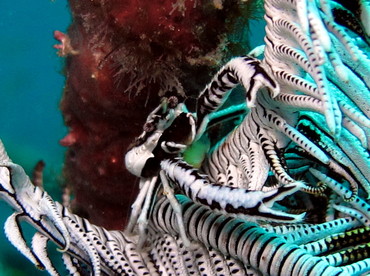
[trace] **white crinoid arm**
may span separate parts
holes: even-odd
[[[54,202],[47,193],[40,188],[33,185],[22,167],[12,162],[6,153],[3,145],[1,142],[0,147],[0,197],[10,204],[15,211],[7,220],[5,224],[5,233],[12,244],[24,255],[34,263],[37,267],[45,269],[51,269],[51,265],[42,263],[46,259],[39,255],[39,251],[29,248],[23,236],[20,224],[20,220],[25,220],[35,227],[39,231],[44,234],[55,238],[59,246],[63,246],[63,250],[67,250],[70,245],[70,238],[69,233]]]

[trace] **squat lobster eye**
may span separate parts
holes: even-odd
[[[168,104],[169,108],[174,108],[179,104],[179,100],[178,97],[174,96],[170,96],[167,101],[168,101]]]

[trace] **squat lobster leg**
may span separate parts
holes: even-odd
[[[152,199],[155,194],[154,189],[155,191],[155,185],[159,177],[155,176],[147,179],[141,179],[140,182],[144,182],[142,186],[139,194],[137,198],[132,206],[132,210],[128,225],[126,231],[128,234],[132,234],[137,223],[138,227],[139,235],[138,248],[142,248],[146,239],[147,233],[146,234],[147,228],[148,218],[153,200]]]
[[[175,214],[179,230],[180,235],[185,246],[189,247],[191,246],[191,242],[188,238],[186,232],[184,223],[183,219],[182,210],[181,206],[177,200],[173,191],[170,186],[166,175],[164,171],[160,171],[160,178],[163,186],[164,192],[170,203],[172,207]]]
[[[131,234],[132,234],[137,223],[138,218],[142,209],[143,204],[147,196],[150,184],[151,183],[153,179],[147,180],[146,178],[145,180],[141,179],[140,182],[140,191],[134,203],[132,204],[131,209],[132,209],[130,218],[128,224],[126,228],[126,233]]]

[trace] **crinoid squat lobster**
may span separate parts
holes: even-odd
[[[62,247],[64,264],[73,276],[88,271],[95,275],[357,275],[369,274],[370,166],[369,146],[370,120],[369,2],[362,0],[356,1],[357,10],[343,1],[307,0],[265,0],[266,37],[264,47],[255,49],[249,56],[233,59],[222,68],[200,94],[196,113],[192,113],[174,96],[165,98],[149,116],[143,130],[126,155],[126,164],[129,170],[140,178],[141,190],[133,207],[131,219],[126,231],[108,231],[70,213],[68,209],[55,202],[39,187],[34,187],[21,167],[11,162],[1,144],[0,165],[0,195],[16,211],[6,222],[5,229],[10,241],[39,268],[44,268],[52,275],[58,275],[47,253],[46,245],[49,240]],[[218,137],[204,159],[200,158],[195,162],[187,157],[193,146],[216,133]],[[245,89],[245,103],[226,108],[222,106],[228,99],[231,89],[240,83]],[[26,219],[37,230],[30,249],[21,234],[19,219]],[[230,122],[237,124],[228,131],[221,130]],[[262,60],[256,58],[263,54]]]
[[[300,189],[305,189],[304,184],[293,180],[285,185],[266,192],[222,185],[224,183],[211,183],[206,175],[201,175],[183,160],[173,158],[186,148],[187,144],[193,141],[195,134],[195,123],[192,115],[186,111],[178,113],[183,107],[182,103],[174,109],[164,110],[167,105],[162,103],[149,116],[144,126],[144,131],[139,137],[135,146],[126,153],[126,167],[133,173],[140,177],[145,184],[142,185],[142,192],[135,203],[133,213],[128,229],[131,231],[140,209],[144,210],[139,218],[140,236],[144,236],[144,228],[148,217],[147,213],[152,203],[155,184],[159,175],[167,196],[174,205],[174,209],[178,211],[178,219],[183,240],[186,240],[185,232],[181,217],[181,212],[168,183],[167,177],[175,184],[176,188],[196,202],[200,202],[220,211],[247,216],[251,220],[263,220],[279,222],[296,222],[302,220],[303,215],[294,215],[271,209],[275,201],[280,200]],[[257,91],[261,88],[266,86],[276,93],[278,88],[277,84],[269,76],[257,59],[246,57],[234,59],[222,68],[205,90],[210,92],[208,97],[203,96],[205,92],[199,98],[198,110],[202,111],[203,107],[209,110],[210,102],[217,102],[217,98],[222,100],[222,93],[226,92],[241,82],[247,90],[247,105],[253,105],[257,97]],[[305,146],[311,148],[316,146],[306,139]],[[261,162],[257,168],[264,170],[266,165]],[[238,129],[242,129],[246,125],[247,117]],[[222,165],[226,169],[230,160],[225,158],[226,163]],[[262,174],[259,172],[250,172],[254,174]],[[200,112],[200,120],[204,112]],[[181,121],[181,130],[178,126]],[[188,118],[185,122],[183,118]],[[179,141],[179,137],[184,136]]]

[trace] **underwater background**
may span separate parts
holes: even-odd
[[[12,2],[8,0],[0,2],[0,22],[1,26],[0,49],[1,109],[0,137],[3,141],[11,158],[16,163],[22,166],[31,177],[34,166],[42,159],[46,165],[44,172],[44,187],[55,201],[60,201],[60,187],[63,182],[62,172],[64,161],[65,149],[59,145],[58,141],[67,133],[59,107],[65,80],[63,75],[64,59],[57,56],[56,51],[52,46],[58,43],[53,37],[53,30],[65,32],[71,20],[66,0],[46,0],[36,4],[23,1]],[[0,275],[47,275],[47,273],[38,271],[7,241],[4,232],[0,230]],[[249,36],[251,48],[260,44],[263,36],[262,25],[252,26],[255,22],[251,21],[251,31],[259,37]],[[0,200],[0,228],[4,224],[5,220],[12,212],[6,204]],[[48,251],[54,263],[64,275],[59,254],[51,244]],[[240,38],[246,29],[241,27],[230,36],[231,40],[241,43]],[[92,77],[85,68],[71,66],[75,71],[69,75],[76,77],[80,72]],[[28,242],[34,232],[33,228],[22,223]],[[75,167],[79,168],[86,164],[91,164],[92,171],[98,172],[96,164],[85,159]],[[78,86],[86,89],[86,85],[77,77]],[[96,118],[100,118],[100,111],[105,111],[104,107],[98,110]],[[73,175],[68,181],[72,183],[77,179]],[[108,181],[112,180],[112,175],[106,173]],[[103,59],[102,66],[107,66],[107,59]],[[111,163],[123,164],[113,158]],[[115,117],[109,117],[107,122],[111,122]],[[113,82],[114,78],[110,76],[107,78]],[[92,209],[94,213],[102,208]],[[125,125],[125,130],[133,128]],[[117,85],[115,90],[122,92]],[[85,108],[78,108],[79,111],[85,111]],[[104,150],[102,156],[108,157]],[[123,105],[117,105],[120,111]],[[137,107],[134,103],[129,107]],[[91,151],[91,147],[87,147],[87,151]],[[118,183],[123,179],[118,177]],[[92,46],[91,53],[95,54]],[[86,180],[85,176],[79,179]],[[121,155],[121,149],[117,153]],[[131,56],[126,54],[122,57]],[[87,198],[86,193],[81,191]],[[121,138],[117,141],[122,142]],[[75,68],[84,68],[79,70]]]
[[[43,160],[46,165],[44,172],[44,187],[54,199],[59,200],[60,196],[59,186],[65,150],[58,142],[66,133],[59,105],[65,79],[63,75],[63,59],[57,56],[53,45],[58,43],[53,37],[53,30],[59,30],[65,32],[71,19],[66,0],[58,0],[52,1],[0,0],[0,137],[5,145],[12,160],[24,167],[27,173],[31,176],[33,168],[39,160]],[[0,276],[47,275],[49,273],[38,270],[8,242],[2,229],[0,235]],[[11,214],[11,210],[6,203],[0,200],[0,227],[2,228],[7,217]],[[34,231],[30,227],[26,227],[25,235],[27,236]],[[50,251],[61,256],[55,249]]]

